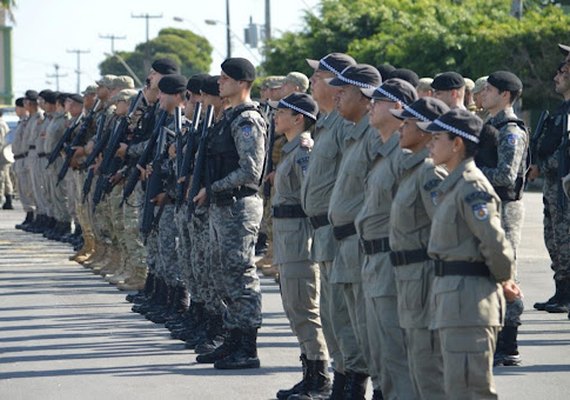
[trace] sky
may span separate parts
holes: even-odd
[[[13,25],[13,89],[16,97],[22,96],[27,89],[56,89],[56,79],[47,75],[56,74],[54,64],[59,64],[59,74],[68,75],[59,79],[59,90],[75,92],[77,85],[77,56],[68,50],[88,50],[89,54],[81,54],[81,90],[99,78],[98,64],[105,59],[105,53],[111,53],[111,40],[101,39],[100,35],[127,36],[124,40],[115,40],[115,51],[133,51],[136,44],[146,41],[146,28],[145,19],[137,19],[130,16],[145,14],[163,16],[149,21],[149,38],[155,38],[161,28],[172,27],[190,30],[207,38],[214,48],[210,73],[219,73],[219,66],[226,55],[226,31],[225,24],[207,25],[205,19],[226,21],[225,0],[99,0],[95,1],[63,0],[18,0],[14,14],[16,21]],[[232,56],[248,58],[257,65],[261,57],[258,51],[243,45],[243,31],[252,16],[253,23],[264,24],[265,0],[230,0],[230,24],[232,32]],[[271,0],[272,35],[277,38],[285,31],[300,31],[303,26],[302,17],[306,11],[318,14],[318,0]],[[174,17],[183,18],[182,22],[175,21]]]

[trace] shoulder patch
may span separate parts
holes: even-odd
[[[481,202],[482,201],[486,203],[493,199],[492,195],[486,192],[480,191],[475,191],[465,196],[465,201],[469,203],[477,202]]]
[[[240,130],[241,136],[245,139],[251,139],[253,136],[253,126],[250,124],[241,124],[240,126]]]
[[[507,137],[507,143],[512,146],[516,145],[517,139],[518,139],[516,134],[508,134]]]
[[[488,220],[489,216],[489,211],[486,203],[476,203],[478,204],[473,204],[471,207],[475,218],[480,221]]]
[[[434,188],[438,186],[441,181],[442,180],[436,179],[431,179],[423,186],[424,190],[429,191],[433,190]]]

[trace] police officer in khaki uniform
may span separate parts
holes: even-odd
[[[332,265],[337,249],[337,243],[333,235],[333,230],[328,218],[329,203],[342,158],[345,143],[344,139],[345,127],[349,125],[335,108],[335,96],[341,89],[327,84],[326,79],[334,78],[347,67],[356,63],[352,57],[341,53],[331,53],[318,60],[307,59],[308,64],[314,69],[311,79],[311,93],[319,108],[319,117],[315,125],[314,138],[314,145],[311,152],[311,160],[302,183],[301,196],[303,208],[309,219],[313,228],[311,252],[311,260],[319,263],[321,284],[320,291],[320,309],[322,326],[330,357],[333,361],[334,376],[332,398],[342,395],[345,381],[345,366],[341,344],[337,338],[332,325],[333,318],[337,320],[339,326],[350,326],[350,319],[342,291],[340,285],[331,284]],[[357,346],[353,340],[352,345]]]
[[[369,100],[360,89],[373,89],[380,85],[381,79],[380,75],[374,67],[366,64],[357,64],[346,68],[336,77],[329,81],[329,85],[341,87],[336,99],[336,107],[340,114],[351,123],[346,129],[345,136],[346,149],[341,162],[336,182],[331,195],[328,216],[333,228],[334,237],[339,241],[339,248],[334,260],[331,273],[331,282],[340,286],[349,314],[351,325],[347,326],[343,314],[341,320],[333,319],[333,328],[344,357],[346,381],[345,394],[348,398],[364,399],[368,377],[372,371],[369,369],[370,357],[368,342],[364,294],[362,284],[361,270],[364,254],[360,250],[354,222],[357,214],[364,202],[364,190],[366,174],[371,169],[379,143],[378,132],[369,125],[368,110]],[[379,377],[372,376],[375,391],[380,389]]]
[[[505,297],[510,300],[521,296],[520,290],[513,280],[514,264],[513,251],[501,226],[500,213],[500,200],[490,183],[475,165],[473,157],[477,150],[482,121],[467,110],[451,110],[431,123],[427,122],[418,123],[419,128],[434,133],[430,146],[430,153],[436,165],[445,165],[449,175],[440,185],[434,199],[438,205],[433,218],[428,250],[429,256],[435,259],[435,275],[432,300],[433,314],[431,328],[438,330],[441,341],[444,371],[444,382],[447,399],[497,399],[492,370],[494,353],[498,331],[504,320]]]
[[[355,219],[355,224],[364,256],[361,264],[362,284],[365,300],[366,321],[371,359],[370,369],[373,375],[381,376],[382,394],[388,398],[417,399],[411,380],[408,367],[404,332],[399,324],[394,269],[390,259],[389,229],[390,219],[390,209],[401,175],[400,168],[404,155],[399,146],[399,131],[402,121],[391,115],[390,110],[397,110],[417,99],[415,88],[408,82],[394,77],[386,81],[376,89],[364,90],[365,95],[372,97],[369,116],[370,125],[376,129],[380,139],[380,144],[374,153],[373,166],[366,178],[363,204]]]
[[[272,200],[274,264],[279,267],[282,303],[291,327],[300,345],[304,376],[299,394],[324,397],[329,395],[331,389],[327,369],[328,354],[321,324],[319,308],[320,276],[318,265],[310,259],[310,252],[312,228],[301,206],[301,182],[307,170],[309,162],[309,149],[301,144],[302,140],[310,139],[310,131],[317,118],[318,106],[308,94],[293,93],[279,101],[275,115],[275,131],[286,136],[286,142],[282,149],[282,159],[276,170]],[[293,398],[287,394],[281,391],[276,394],[278,399]]]
[[[431,221],[435,208],[431,195],[447,174],[443,167],[435,167],[428,155],[427,143],[431,140],[431,136],[417,127],[417,122],[430,122],[449,111],[449,107],[439,100],[431,97],[424,97],[398,110],[394,109],[389,111],[404,122],[400,130],[400,147],[410,152],[401,164],[401,176],[397,191],[391,203],[389,244],[391,249],[390,257],[394,270],[397,293],[399,322],[406,335],[407,352],[410,375],[419,398],[426,400],[446,399],[443,384],[443,364],[437,332],[429,330],[431,315],[429,311],[429,303],[434,275],[433,261],[428,257],[427,249],[431,225]]]

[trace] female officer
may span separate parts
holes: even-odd
[[[429,302],[434,274],[433,261],[428,257],[427,248],[430,233],[431,221],[435,208],[431,194],[448,173],[441,167],[435,167],[428,155],[427,143],[431,140],[431,135],[418,128],[417,122],[431,122],[449,110],[448,106],[441,101],[432,97],[424,97],[400,109],[389,110],[395,117],[404,121],[400,131],[399,145],[410,152],[401,164],[402,174],[398,189],[392,201],[390,220],[390,234],[389,241],[391,249],[390,257],[394,270],[397,292],[398,313],[400,326],[405,330],[409,368],[411,378],[420,399],[445,399],[443,384],[443,366],[437,332],[428,329],[430,321]]]
[[[434,133],[429,146],[431,156],[435,165],[445,165],[448,175],[432,196],[437,205],[433,218],[428,249],[428,254],[435,259],[435,276],[433,286],[432,304],[433,310],[431,328],[438,330],[442,350],[444,383],[447,398],[458,399],[497,399],[492,369],[497,333],[503,324],[505,308],[505,296],[509,299],[520,297],[522,293],[512,279],[514,258],[512,249],[505,237],[499,214],[500,200],[484,175],[475,165],[473,158],[477,151],[482,120],[465,110],[453,109],[432,122],[421,122],[417,125],[423,130]]]
[[[279,101],[275,115],[275,132],[284,134],[287,140],[282,149],[282,158],[276,170],[272,202],[273,224],[273,263],[279,267],[282,302],[293,332],[299,341],[304,372],[302,381],[289,390],[280,390],[277,394],[277,399],[285,399],[297,396],[311,397],[329,395],[331,387],[327,371],[328,354],[322,330],[319,309],[319,295],[320,281],[318,265],[310,260],[311,232],[311,225],[301,206],[301,181],[307,169],[309,160],[309,150],[301,145],[301,140],[310,138],[309,131],[317,120],[318,107],[310,95],[298,93],[294,93]]]

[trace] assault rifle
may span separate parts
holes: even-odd
[[[177,169],[176,200],[176,210],[178,211],[183,202],[188,187],[188,183],[193,166],[195,157],[195,153],[196,137],[200,119],[202,107],[202,104],[199,102],[195,104],[192,122],[186,137],[185,147],[187,147],[183,153],[183,144],[177,145]]]
[[[55,162],[55,160],[59,157],[62,150],[65,144],[65,143],[69,142],[70,137],[73,132],[81,122],[83,117],[84,116],[80,115],[73,124],[68,127],[50,154],[48,158],[48,163],[46,169]]]

